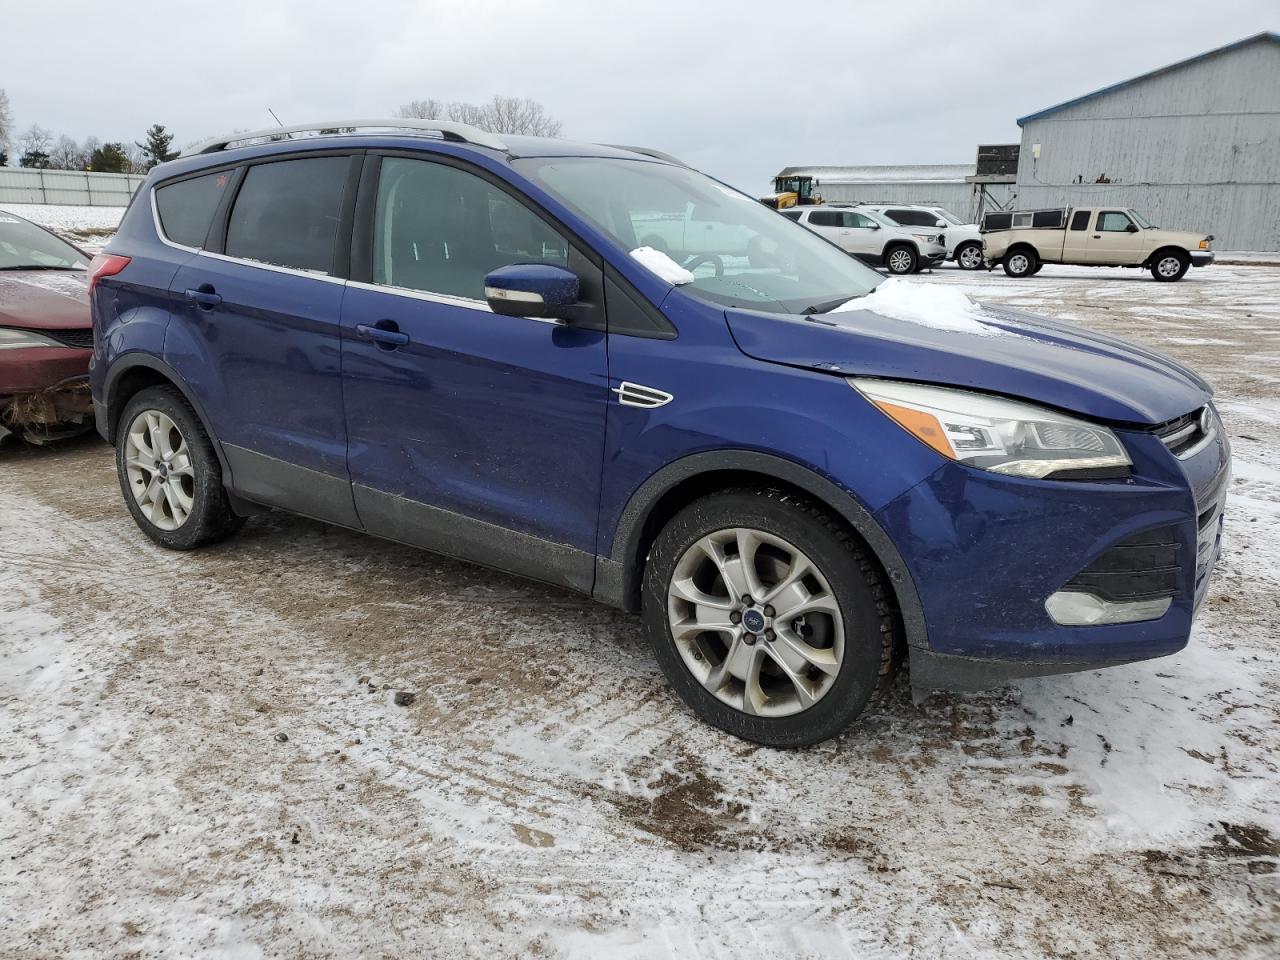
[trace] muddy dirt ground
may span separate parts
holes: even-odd
[[[1135,272],[1051,268],[1027,281],[947,270],[923,278],[1149,343],[1193,364],[1215,384],[1237,456],[1222,562],[1189,648],[1166,660],[913,703],[906,683],[838,740],[804,752],[774,752],[732,740],[700,724],[666,689],[632,618],[566,593],[282,514],[253,519],[231,542],[194,554],[165,553],[139,534],[122,504],[109,449],[92,437],[47,448],[0,448],[0,957],[231,957],[738,957],[1280,957],[1280,268],[1213,267],[1167,285]]]

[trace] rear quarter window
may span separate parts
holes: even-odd
[[[197,248],[203,246],[218,205],[231,179],[231,170],[214,173],[159,186],[155,192],[157,211],[164,236],[175,243]]]
[[[228,221],[225,253],[229,256],[307,271],[327,273],[332,267],[344,187],[351,162],[349,157],[337,156],[268,162],[249,167]]]

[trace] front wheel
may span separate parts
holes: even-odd
[[[977,270],[983,265],[983,254],[981,244],[975,242],[963,244],[956,253],[956,262],[961,269],[968,270]]]
[[[863,545],[829,512],[792,494],[768,489],[734,489],[706,496],[681,510],[657,536],[645,573],[642,608],[645,631],[660,666],[680,697],[705,721],[743,739],[774,747],[797,747],[819,742],[838,734],[886,688],[893,672],[897,622],[886,585]]]
[[[1181,279],[1190,267],[1190,258],[1185,254],[1175,251],[1160,253],[1151,263],[1150,269],[1155,280],[1163,282],[1172,282]]]
[[[886,252],[884,260],[886,268],[891,274],[902,275],[914,273],[917,269],[918,258],[914,250],[910,246],[901,245],[892,247]]]
[[[1034,252],[1025,248],[1020,248],[1006,256],[1003,262],[1003,270],[1009,277],[1020,278],[1034,275],[1039,270],[1039,259]]]
[[[233,512],[222,481],[220,466],[210,441],[193,409],[175,388],[159,386],[142,390],[130,400],[122,415],[116,443],[116,464],[124,499],[137,525],[153,540],[168,549],[189,550],[220,540],[239,529],[244,520]]]

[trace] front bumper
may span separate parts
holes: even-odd
[[[1203,267],[1211,265],[1215,259],[1215,254],[1211,251],[1200,251],[1190,251],[1190,255],[1191,264],[1196,267]]]
[[[910,651],[911,683],[918,688],[974,689],[1021,677],[1048,675],[1133,662],[1173,654],[1186,647],[1197,608],[1205,597],[1220,544],[1221,514],[1229,473],[1229,448],[1221,436],[1188,460],[1177,460],[1153,433],[1118,431],[1134,461],[1133,477],[1122,481],[1037,481],[1006,477],[950,463],[876,514],[883,529],[895,540],[910,572],[923,609],[927,639],[914,641]],[[1044,602],[1114,547],[1139,533],[1165,530],[1176,544],[1177,569],[1170,573],[1172,596],[1167,612],[1157,618],[1133,623],[1065,626],[1053,621]]]
[[[945,248],[940,248],[922,251],[921,256],[923,263],[926,267],[934,267],[944,263],[947,259],[947,252]]]
[[[40,393],[72,378],[87,376],[93,350],[58,346],[25,346],[20,348],[0,350],[0,397]]]

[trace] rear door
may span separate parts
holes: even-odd
[[[489,174],[445,157],[371,155],[361,187],[352,275],[342,313],[344,396],[354,497],[362,522],[370,532],[582,590],[591,589],[608,390],[608,371],[601,269],[552,223]],[[593,304],[595,321],[570,326],[492,313],[484,298],[484,275],[501,265],[519,262],[543,262],[567,267],[579,276],[584,302]]]
[[[1093,230],[1086,232],[1083,262],[1112,265],[1124,265],[1140,263],[1144,257],[1142,233],[1127,213],[1121,210],[1098,210]],[[1067,234],[1074,232],[1068,229]]]
[[[349,221],[362,156],[348,152],[269,160],[248,166],[214,229],[220,234],[176,273],[170,290],[177,305],[166,341],[165,357],[198,395],[231,468],[232,488],[247,498],[346,525],[359,525],[351,501],[346,462],[346,432],[342,399],[340,325],[345,266],[349,260],[349,235],[341,225]]]

